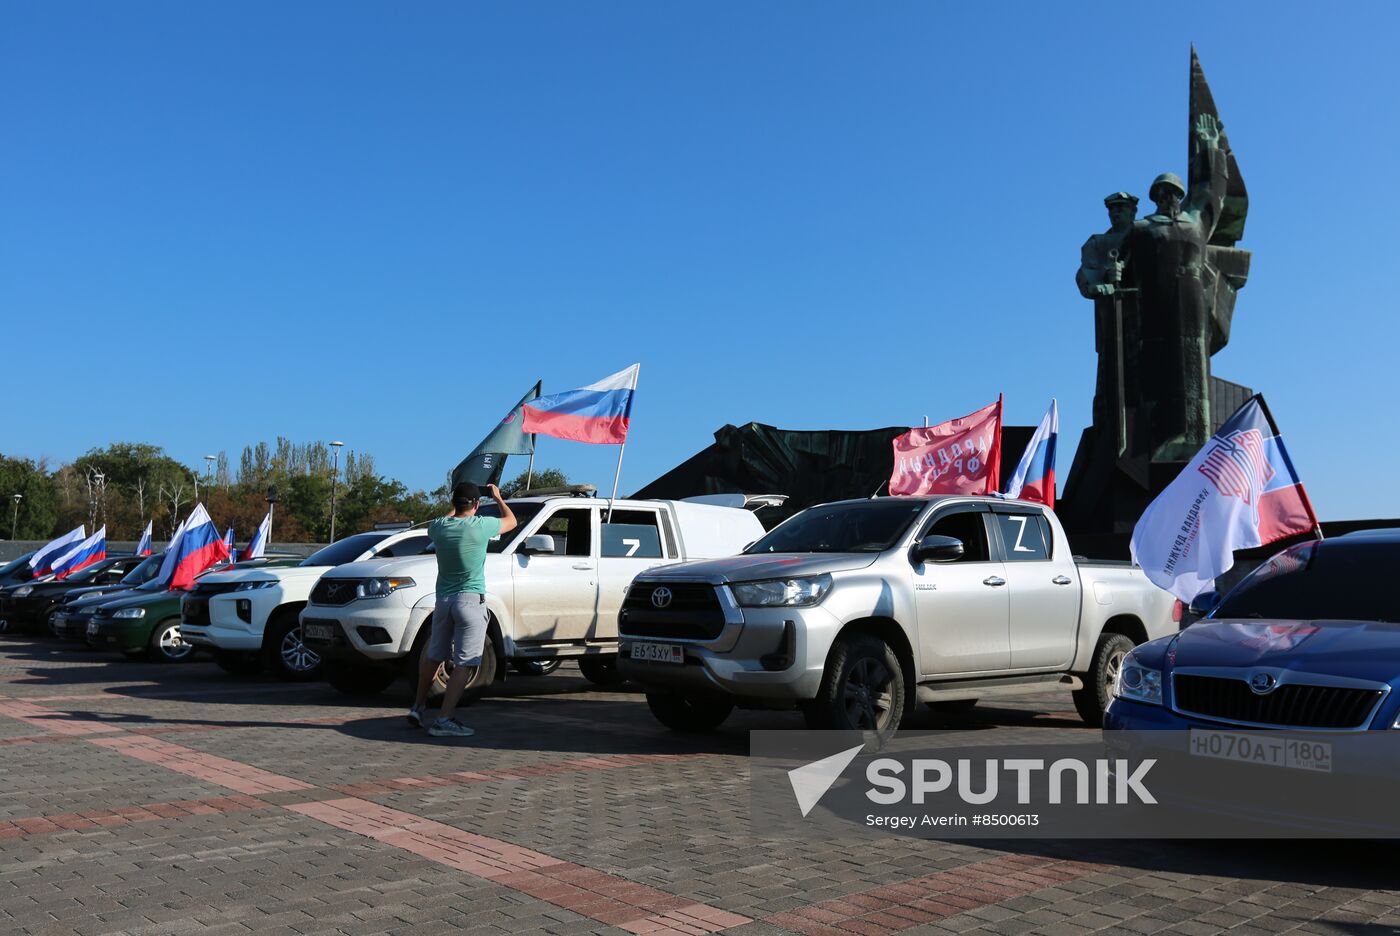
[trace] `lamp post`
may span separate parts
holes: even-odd
[[[208,496],[208,492],[212,487],[212,469],[214,464],[217,459],[217,455],[207,454],[204,457],[206,464],[206,497]]]
[[[331,495],[330,542],[335,543],[336,511],[336,492],[338,476],[338,458],[340,448],[345,444],[341,441],[332,441],[330,444],[332,448],[333,458],[332,488]]]
[[[264,552],[270,544],[272,537],[272,522],[275,505],[278,501],[278,490],[276,485],[271,485],[268,489],[265,499],[269,508],[268,512],[269,520],[268,542],[263,544]]]
[[[11,541],[15,540],[17,535],[17,519],[18,509],[23,496],[19,493],[12,494],[14,505],[12,515],[12,528]]]

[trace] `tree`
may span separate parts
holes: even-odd
[[[190,469],[168,456],[161,447],[142,443],[117,442],[100,449],[92,449],[69,465],[78,485],[64,484],[81,492],[83,519],[101,513],[108,526],[109,537],[115,539],[138,538],[148,519],[154,518],[159,526],[168,526],[173,530],[182,517],[177,516],[180,508],[191,497]],[[153,492],[161,503],[160,510],[145,500]],[[99,488],[95,475],[100,472],[103,479]],[[168,503],[171,513],[164,512]]]
[[[59,520],[55,485],[51,478],[46,476],[40,465],[29,459],[0,456],[0,503],[3,507],[0,517],[0,537],[10,538],[13,531],[15,539],[47,539],[54,535]],[[16,493],[21,495],[17,510],[13,497]]]
[[[560,469],[548,468],[535,471],[530,482],[529,490],[543,489],[563,486],[569,483],[567,476]],[[523,495],[526,490],[526,482],[529,475],[528,469],[501,486],[502,495],[508,498]]]

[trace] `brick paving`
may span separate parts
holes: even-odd
[[[747,730],[799,725],[785,713],[739,713],[713,737],[683,737],[659,729],[635,692],[598,692],[567,665],[547,678],[518,678],[465,713],[479,734],[468,742],[434,740],[403,725],[404,686],[369,701],[345,699],[322,685],[233,680],[205,661],[172,666],[135,663],[37,640],[0,638],[0,934],[378,934],[495,933],[870,936],[965,933],[1330,933],[1366,936],[1400,932],[1400,880],[1390,842],[933,842],[902,838],[817,841],[765,839],[747,831]],[[953,716],[919,712],[914,727],[964,727],[979,740],[1016,739],[1077,728],[1068,697],[1046,693]]]

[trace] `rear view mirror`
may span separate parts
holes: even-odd
[[[1205,618],[1220,605],[1222,598],[1218,591],[1209,590],[1198,595],[1190,602],[1189,609],[1190,613],[1199,618]]]
[[[520,551],[528,555],[552,555],[555,551],[554,540],[550,535],[536,534],[527,537]]]
[[[914,548],[913,555],[915,562],[951,562],[962,558],[965,552],[965,548],[963,542],[957,538],[940,535],[930,535],[921,540]]]

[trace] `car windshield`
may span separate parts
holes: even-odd
[[[0,577],[7,576],[16,571],[33,556],[33,551],[24,554],[0,567]]]
[[[89,581],[102,572],[107,570],[116,563],[116,558],[88,566],[69,576],[63,581],[67,584],[75,584]]]
[[[150,580],[158,573],[164,557],[164,552],[149,557],[126,574],[121,581],[122,585],[135,586],[140,585]]]
[[[810,508],[789,519],[745,550],[747,554],[776,553],[850,553],[881,552],[895,544],[927,506],[925,501],[912,501],[901,498],[886,498],[880,500],[838,503]]]
[[[361,555],[392,534],[385,532],[367,532],[348,537],[327,546],[314,553],[300,563],[301,567],[324,566],[337,566],[354,561]]]
[[[1304,620],[1332,619],[1389,622],[1400,621],[1400,599],[1389,587],[1389,578],[1400,559],[1400,544],[1363,539],[1353,540],[1342,539],[1302,544],[1279,553],[1254,570],[1228,594],[1211,618],[1254,618]]]

